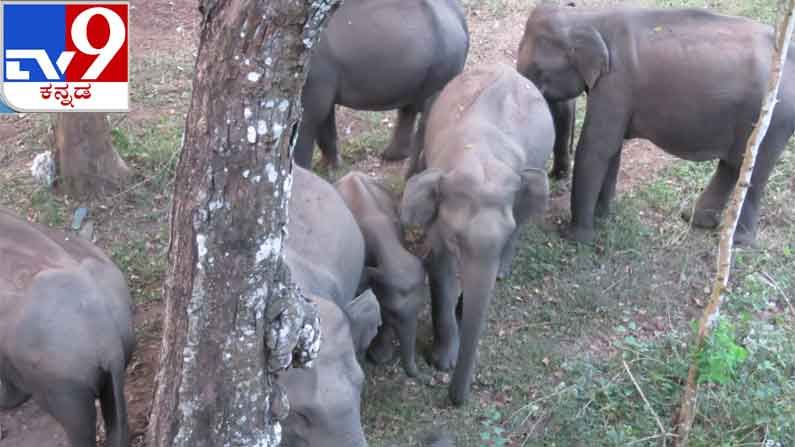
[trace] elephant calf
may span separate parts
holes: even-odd
[[[72,447],[95,447],[96,425],[95,399],[100,400],[109,447],[129,447],[129,433],[124,388],[124,372],[135,345],[129,292],[122,273],[99,249],[85,240],[28,222],[0,207],[0,409],[13,409],[31,397],[63,426]]]
[[[425,271],[422,262],[404,248],[401,228],[395,203],[390,192],[365,174],[352,171],[337,182],[336,187],[357,221],[365,239],[366,259],[365,285],[371,287],[377,296],[381,309],[383,322],[375,341],[368,351],[370,358],[377,363],[382,363],[393,358],[393,342],[395,331],[399,337],[402,363],[407,376],[418,377],[415,355],[417,320],[425,284]]]
[[[322,336],[320,351],[312,369],[289,369],[280,375],[279,381],[285,387],[292,409],[284,425],[284,445],[288,447],[335,447],[340,446],[365,447],[366,443],[361,424],[360,411],[361,393],[364,377],[356,355],[363,352],[376,334],[380,320],[378,305],[371,292],[354,300],[364,265],[364,241],[359,227],[340,196],[331,184],[299,166],[293,166],[293,187],[289,208],[288,239],[285,248],[285,259],[290,268],[293,281],[318,304]]]
[[[588,97],[585,121],[576,152],[571,200],[572,221],[564,236],[587,243],[594,238],[594,218],[607,213],[615,191],[623,140],[629,138],[646,138],[671,154],[687,160],[699,161],[719,159],[718,167],[709,184],[696,203],[695,214],[683,216],[699,227],[716,228],[738,176],[746,142],[757,119],[769,76],[774,37],[772,28],[746,19],[715,14],[699,9],[642,9],[628,8],[593,10],[565,7],[537,7],[529,17],[519,48],[518,70],[534,82],[549,101],[565,101],[587,91]],[[768,178],[795,128],[795,51],[791,49],[785,66],[777,104],[767,133],[762,143],[735,234],[735,243],[751,243],[755,239],[760,203]]]
[[[327,163],[336,166],[338,162],[337,136],[335,118],[335,104],[359,110],[399,110],[398,119],[390,145],[383,154],[384,158],[395,160],[408,157],[416,118],[426,101],[463,69],[469,46],[469,37],[464,13],[458,0],[346,0],[332,16],[311,57],[308,75],[302,92],[303,116],[294,153],[295,163],[309,169],[316,139]]]
[[[431,108],[424,137],[422,156],[415,165],[425,170],[410,178],[405,189],[401,206],[401,222],[424,227],[430,253],[427,265],[432,297],[432,313],[435,335],[432,357],[435,365],[442,370],[455,367],[449,395],[455,405],[467,400],[474,371],[477,344],[484,325],[487,309],[498,273],[508,275],[518,235],[518,228],[532,216],[539,217],[545,210],[548,191],[545,163],[554,147],[555,131],[547,103],[534,85],[510,67],[496,66],[472,70],[456,77],[445,87]],[[463,311],[460,346],[455,311],[459,296],[457,274],[463,291]]]

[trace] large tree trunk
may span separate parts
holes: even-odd
[[[336,0],[202,0],[200,7],[203,17],[191,104],[186,123],[184,149],[178,162],[171,218],[169,264],[164,289],[166,305],[160,369],[156,378],[155,395],[148,432],[148,447],[276,446],[279,442],[278,419],[282,416],[284,393],[277,391],[272,372],[288,367],[294,359],[306,360],[317,335],[317,318],[306,300],[297,295],[282,257],[291,183],[291,133],[300,117],[300,91],[305,79],[309,52]]]
[[[97,197],[118,191],[129,179],[131,172],[125,163],[113,148],[111,141],[111,130],[105,113],[55,113],[53,120],[53,130],[55,150],[54,156],[58,189],[64,193],[76,198]]]

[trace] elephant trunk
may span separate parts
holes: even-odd
[[[461,405],[468,399],[472,381],[474,376],[478,342],[485,326],[488,308],[493,292],[499,267],[499,255],[463,259],[461,266],[461,280],[463,292],[463,306],[462,325],[458,361],[452,379],[450,391],[450,397],[454,405]]]

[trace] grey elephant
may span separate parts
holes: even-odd
[[[294,153],[295,162],[302,167],[310,167],[315,141],[317,141],[326,162],[335,167],[338,163],[337,135],[334,109],[337,104],[359,110],[400,110],[391,143],[382,155],[387,159],[396,160],[409,155],[417,115],[427,100],[463,69],[469,45],[468,29],[459,0],[346,0],[332,16],[311,57],[308,76],[302,92],[303,116]]]
[[[454,404],[461,404],[468,398],[474,371],[478,340],[484,327],[487,310],[498,274],[508,275],[516,245],[519,227],[530,218],[544,215],[548,193],[545,165],[553,147],[555,136],[553,122],[546,101],[532,83],[507,66],[494,66],[466,72],[452,80],[443,90],[431,108],[424,139],[422,156],[417,166],[424,170],[408,180],[402,199],[401,219],[403,223],[424,227],[429,254],[426,263],[431,290],[434,337],[432,360],[437,368],[447,370],[455,367],[450,388],[450,397]],[[455,313],[460,291],[464,291],[460,343]]]
[[[362,447],[367,446],[361,424],[360,407],[363,373],[357,359],[357,354],[364,352],[377,332],[381,314],[372,292],[354,300],[364,265],[364,240],[354,218],[333,186],[321,178],[298,166],[293,166],[293,185],[289,209],[288,239],[285,248],[285,259],[290,268],[293,281],[318,304],[322,337],[319,355],[311,369],[292,369],[280,374],[279,381],[285,388],[291,405],[290,412],[284,424],[284,445],[290,447],[332,447],[341,446]]]
[[[307,293],[332,300],[342,309],[346,309],[356,295],[364,269],[365,253],[364,239],[356,221],[340,195],[330,183],[300,166],[293,166],[293,187],[289,207],[288,239],[285,248],[285,257],[291,269],[294,281]],[[366,348],[367,344],[356,343]]]
[[[575,157],[571,203],[572,221],[563,233],[566,238],[587,242],[594,239],[594,218],[607,214],[615,190],[623,140],[629,138],[646,138],[671,154],[687,160],[699,161],[719,159],[718,167],[708,185],[697,201],[694,214],[685,213],[684,217],[700,227],[715,228],[738,177],[746,141],[757,118],[769,75],[774,41],[772,28],[745,19],[720,15],[698,9],[640,9],[630,8],[595,10],[564,7],[537,7],[530,15],[519,47],[518,70],[534,82],[548,100],[555,101],[567,100],[587,91],[588,100],[585,120]],[[767,134],[761,146],[735,235],[735,243],[751,243],[755,239],[760,203],[768,178],[795,128],[795,59],[791,50],[784,71],[778,102]]]
[[[402,231],[395,201],[388,190],[366,174],[354,171],[349,173],[339,180],[335,186],[355,218],[364,236],[366,251],[365,286],[372,288],[378,299],[384,323],[381,327],[375,340],[368,350],[369,357],[378,364],[393,359],[394,352],[393,341],[396,332],[400,343],[401,362],[407,375],[414,377],[419,376],[415,358],[415,351],[418,314],[425,289],[425,270],[421,261],[404,248]]]
[[[285,388],[290,405],[290,411],[284,423],[283,442],[284,447],[335,447],[340,446],[363,447],[367,445],[361,424],[360,407],[364,374],[358,362],[349,316],[333,302],[327,299],[315,297],[313,301],[317,304],[321,327],[321,342],[319,354],[310,368],[288,370],[279,375],[278,382]]]
[[[9,211],[0,208],[0,409],[12,409],[32,398],[62,425],[72,447],[96,447],[96,398],[100,401],[109,446],[125,447],[129,446],[129,432],[124,389],[124,372],[135,345],[130,295],[122,273],[98,248],[83,239],[25,221]]]

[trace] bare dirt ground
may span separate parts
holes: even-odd
[[[175,53],[189,56],[195,52],[199,19],[195,0],[136,0],[131,7],[132,81],[148,101],[133,101],[130,116],[117,118],[134,122],[154,122],[164,115],[184,114],[187,103],[184,98],[189,89],[190,75],[166,80],[167,73],[157,62],[159,55],[171,62]],[[158,299],[137,305],[135,318],[138,335],[138,348],[127,372],[126,388],[134,445],[142,445],[142,436],[146,427],[159,348],[159,333],[161,326],[162,303]],[[471,49],[468,62],[469,66],[499,62],[514,66],[518,41],[522,34],[527,11],[521,8],[504,11],[470,8],[468,17],[471,34]],[[16,410],[0,412],[0,447],[67,447],[62,430],[50,417],[42,413],[32,401]],[[622,191],[629,190],[653,177],[655,173],[669,165],[671,159],[645,141],[630,141],[623,156],[619,185]],[[338,128],[342,143],[371,131],[388,129],[395,119],[391,114],[376,123],[359,113],[346,110],[338,114]],[[40,131],[31,116],[0,119],[0,147],[21,147],[26,135]],[[35,148],[25,148],[9,154],[0,149],[0,182],[5,183],[25,175]],[[381,175],[399,175],[401,164],[384,165],[377,156],[382,148],[368,148],[368,156],[355,166],[371,173]],[[106,248],[124,238],[135,239],[136,234],[126,234],[123,227],[115,227],[109,222],[97,241]],[[554,192],[548,220],[559,218],[568,209],[568,190],[563,187]],[[595,335],[587,344],[597,351],[609,345],[609,341],[602,341]],[[523,326],[504,325],[500,337],[522,330]],[[161,240],[150,251],[151,255],[162,255],[166,242]],[[659,330],[662,323],[649,319],[650,330]],[[511,399],[506,394],[489,396],[497,401]],[[378,424],[389,425],[389,417],[385,414]],[[46,147],[46,140],[40,137],[38,148]],[[157,223],[168,222],[162,212]],[[167,211],[161,200],[157,206]],[[105,218],[110,221],[114,213],[109,213]],[[156,281],[148,287],[157,289]],[[121,229],[113,235],[111,228]],[[531,388],[528,392],[531,396],[535,391]]]

